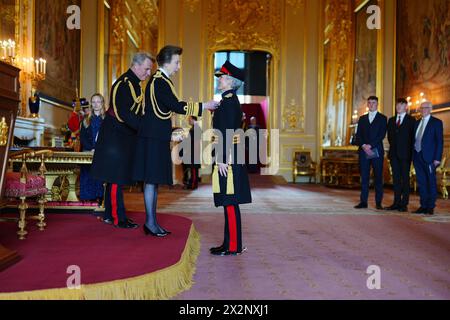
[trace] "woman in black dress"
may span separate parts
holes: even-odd
[[[173,84],[170,77],[180,69],[180,57],[182,53],[182,48],[174,46],[164,46],[156,57],[159,67],[147,85],[145,93],[145,113],[140,123],[133,172],[134,181],[144,181],[144,198],[146,210],[146,222],[144,226],[144,234],[162,237],[170,233],[158,224],[156,216],[158,185],[172,185],[172,163],[170,145],[172,129],[171,117],[173,113],[197,116],[202,116],[203,109],[214,110],[218,104],[215,100],[204,103],[183,102],[178,98]]]

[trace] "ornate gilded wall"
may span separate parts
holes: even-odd
[[[318,157],[319,138],[318,140],[319,114],[318,110],[319,92],[318,87],[320,2],[313,0],[244,0],[234,1],[212,0],[163,0],[160,5],[159,47],[168,43],[183,46],[182,68],[175,80],[175,85],[184,100],[204,100],[211,99],[213,95],[213,54],[219,50],[262,50],[271,54],[269,87],[270,97],[269,128],[280,130],[280,150],[271,150],[273,154],[277,152],[280,157],[280,173],[290,180],[292,167],[292,151],[303,148],[311,150],[314,158]],[[203,120],[203,127],[208,128],[211,120],[207,115]]]

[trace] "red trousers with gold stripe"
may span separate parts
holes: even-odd
[[[104,219],[112,219],[115,225],[117,225],[119,221],[126,221],[127,217],[126,216],[124,203],[123,196],[122,185],[107,183],[105,197],[105,208]]]
[[[230,205],[224,207],[225,222],[224,235],[224,242],[223,244],[224,248],[232,252],[242,252],[242,239],[241,220],[241,216],[240,212],[239,205]]]

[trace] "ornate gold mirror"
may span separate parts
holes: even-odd
[[[0,41],[9,39],[17,41],[16,36],[16,25],[15,21],[16,13],[16,2],[18,3],[19,0],[0,0]]]

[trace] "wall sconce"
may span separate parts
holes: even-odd
[[[356,124],[358,120],[358,111],[356,110],[354,110],[352,117],[352,124]]]

